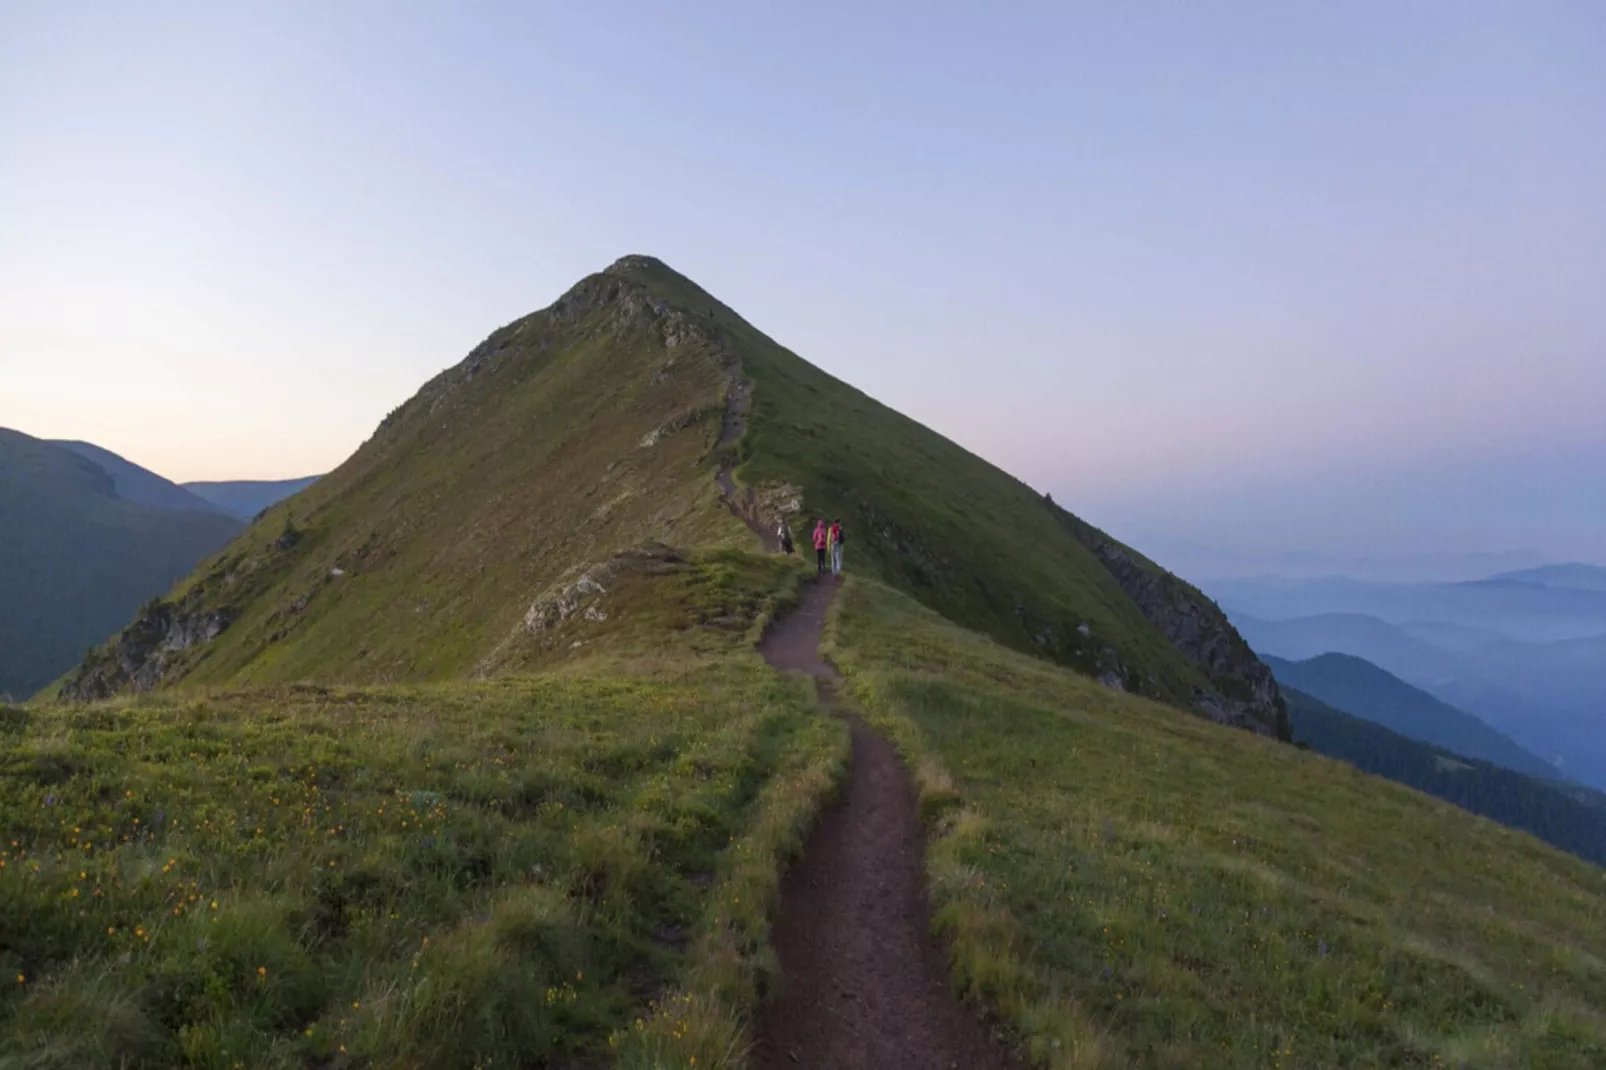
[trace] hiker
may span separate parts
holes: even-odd
[[[779,548],[784,555],[791,555],[795,551],[792,537],[789,527],[783,517],[779,524],[776,532]]]
[[[840,575],[842,570],[843,548],[844,537],[840,518],[834,520],[828,531],[828,541],[830,546],[832,574],[836,577]]]
[[[813,535],[813,540],[817,556],[817,575],[823,575],[826,569],[828,533],[824,518],[818,520]]]

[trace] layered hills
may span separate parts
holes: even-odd
[[[1241,633],[1258,653],[1300,660],[1326,653],[1353,654],[1483,721],[1573,779],[1606,788],[1606,744],[1599,730],[1606,705],[1606,675],[1599,670],[1606,653],[1606,609],[1595,566],[1576,564],[1545,567],[1457,584],[1372,584],[1337,578],[1314,582],[1238,581],[1212,585]]]
[[[86,661],[63,688],[67,697],[92,698],[162,685],[329,679],[378,683],[489,674],[562,658],[584,631],[555,640],[555,623],[603,624],[607,590],[620,574],[639,571],[647,544],[713,549],[745,544],[747,527],[828,515],[845,521],[853,567],[887,580],[955,621],[1128,690],[1267,734],[1287,732],[1274,680],[1206,597],[995,467],[821,371],[778,345],[693,283],[650,257],[629,257],[579,283],[551,306],[500,328],[391,415],[349,461],[294,498],[269,508],[248,532]]]
[[[182,484],[183,489],[218,510],[243,521],[249,521],[266,508],[301,491],[315,482],[318,477],[312,476],[285,480],[194,481]]]
[[[1560,771],[1477,718],[1438,699],[1361,658],[1330,652],[1297,662],[1267,656],[1267,663],[1280,681],[1337,708],[1365,718],[1401,734],[1457,753],[1548,780],[1563,779]]]

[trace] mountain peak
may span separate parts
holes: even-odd
[[[643,274],[654,274],[663,273],[678,274],[659,258],[644,254],[628,254],[621,257],[604,270],[603,274],[636,278]]]

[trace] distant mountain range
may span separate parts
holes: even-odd
[[[24,698],[78,662],[85,650],[115,632],[147,600],[162,593],[243,529],[242,521],[222,503],[174,483],[94,444],[77,441],[52,442],[0,427],[0,693]],[[306,481],[288,481],[259,487],[281,488]]]
[[[1536,551],[1526,550],[1492,553],[1435,553],[1393,557],[1325,554],[1306,552],[1260,553],[1208,546],[1186,541],[1160,539],[1141,542],[1146,553],[1164,566],[1209,588],[1213,582],[1230,579],[1262,579],[1271,575],[1293,579],[1315,579],[1337,576],[1375,582],[1454,582],[1487,578],[1495,574],[1529,569],[1547,564],[1547,559]]]
[[[1250,646],[1262,655],[1301,661],[1334,651],[1362,659],[1422,687],[1454,679],[1463,669],[1462,655],[1419,639],[1402,627],[1359,613],[1328,613],[1285,620],[1269,620],[1229,611],[1229,615]]]
[[[1578,563],[1549,565],[1499,574],[1489,578],[1490,582],[1529,584],[1554,588],[1566,588],[1606,592],[1606,567]]]
[[[1314,581],[1244,580],[1212,583],[1209,589],[1257,653],[1298,660],[1332,652],[1360,657],[1482,720],[1573,777],[1606,788],[1606,588],[1606,568],[1573,563],[1507,573],[1479,581],[1449,584],[1377,584],[1337,578]]]
[[[1481,759],[1509,769],[1550,780],[1562,780],[1562,772],[1474,716],[1461,711],[1363,659],[1343,654],[1325,653],[1307,660],[1293,661],[1261,655],[1281,684],[1302,691],[1328,704],[1409,737],[1467,757]]]
[[[1358,614],[1374,617],[1395,625],[1423,621],[1493,631],[1508,639],[1541,642],[1606,635],[1606,590],[1545,585],[1538,583],[1496,578],[1456,583],[1377,583],[1337,577],[1310,580],[1261,579],[1216,581],[1204,587],[1228,612],[1276,621],[1333,613]]]
[[[313,484],[319,477],[312,476],[278,481],[247,481],[191,482],[182,485],[186,491],[204,500],[210,506],[244,521],[249,521],[265,509]]]

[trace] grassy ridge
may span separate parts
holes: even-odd
[[[1155,630],[1106,569],[1071,535],[1056,509],[1025,484],[940,435],[821,371],[773,341],[691,282],[656,261],[636,258],[627,273],[714,326],[741,357],[744,374],[755,383],[751,423],[741,445],[740,477],[750,485],[779,484],[804,487],[807,516],[842,517],[849,536],[849,563],[917,597],[950,619],[985,632],[1015,648],[1046,655],[1085,672],[1098,672],[1106,647],[1117,655],[1132,687],[1176,703],[1190,703],[1195,688],[1208,686],[1207,679]]]
[[[864,710],[897,737],[920,771],[927,808],[939,824],[929,863],[940,927],[955,941],[956,977],[971,994],[995,1003],[1026,1037],[1042,1065],[1184,1067],[1520,1066],[1582,1068],[1606,1065],[1606,873],[1514,832],[1337,763],[1106,691],[954,627],[878,584],[853,582],[834,628],[835,654]]]
[[[87,707],[6,708],[0,723],[0,1052],[3,1066],[518,1066],[567,1053],[635,1049],[628,1025],[651,994],[671,985],[702,997],[697,1037],[669,1036],[670,1049],[739,1034],[780,852],[793,848],[843,753],[840,727],[813,716],[812,695],[743,654],[642,673],[584,671],[493,684],[371,689],[287,688]]]

